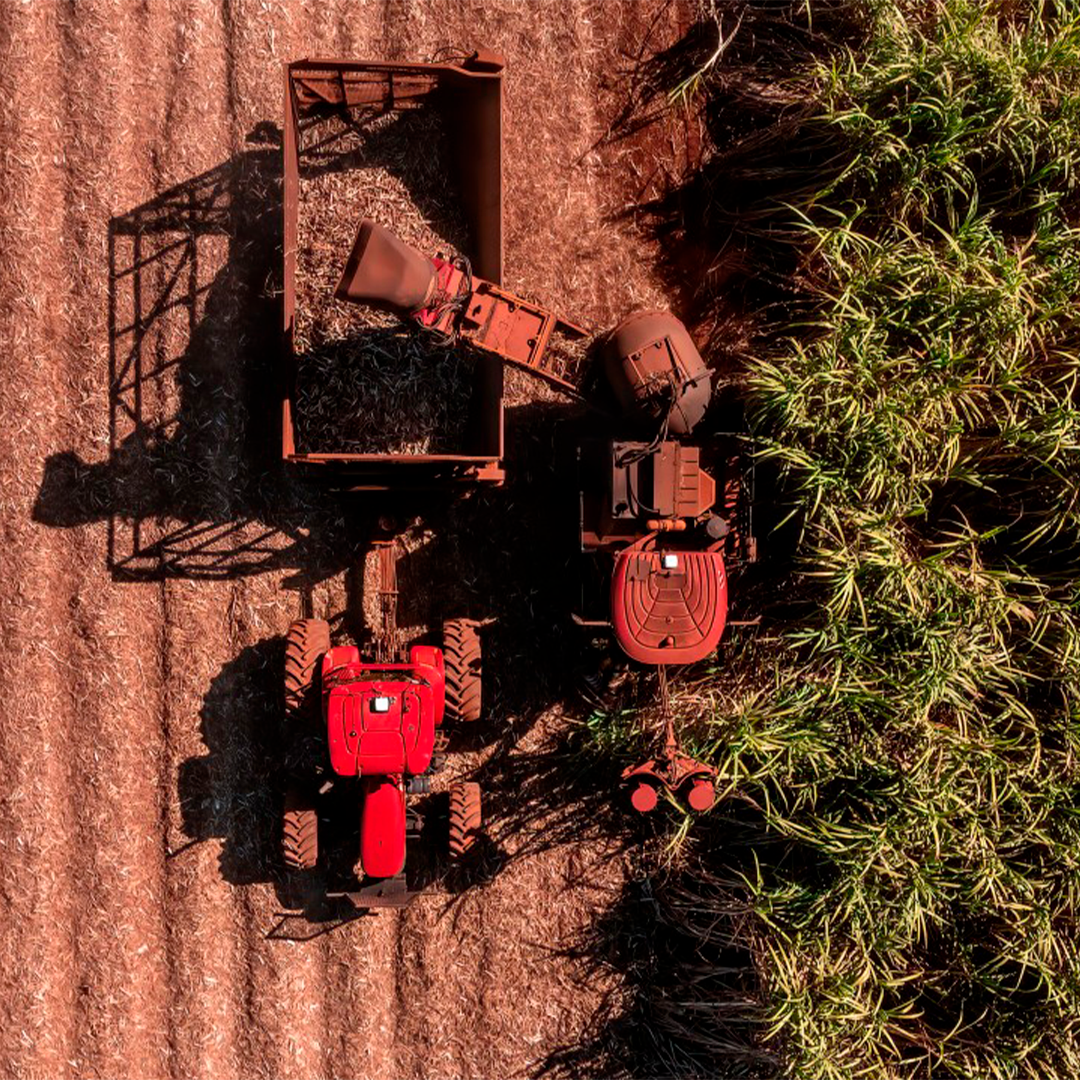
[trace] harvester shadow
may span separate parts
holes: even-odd
[[[619,768],[593,755],[581,721],[567,723],[565,712],[550,731],[543,732],[538,748],[524,751],[516,749],[517,733],[509,733],[500,740],[493,753],[473,775],[481,784],[485,798],[485,818],[489,829],[500,838],[500,864],[531,857],[561,847],[602,841],[613,855],[637,843],[620,789]]]
[[[791,227],[791,207],[842,175],[858,150],[844,133],[812,122],[815,103],[777,93],[791,73],[816,58],[827,63],[831,54],[862,39],[868,28],[857,4],[824,4],[810,21],[792,3],[715,5],[699,17],[671,47],[639,57],[625,79],[627,91],[623,107],[613,118],[600,144],[619,143],[670,117],[672,100],[683,100],[695,116],[685,170],[669,170],[650,193],[630,204],[620,216],[630,218],[656,240],[657,271],[674,298],[674,306],[699,340],[706,340],[712,366],[737,379],[745,359],[759,351],[763,338],[784,333],[792,320],[808,312],[804,275],[798,271],[807,233]]]
[[[587,984],[619,974],[618,987],[602,998],[585,1033],[575,1043],[547,1054],[529,1074],[534,1078],[570,1078],[585,1075],[621,1075],[644,1080],[726,1076],[763,1080],[780,1074],[780,1060],[753,1035],[764,1023],[759,981],[750,944],[749,905],[732,880],[721,880],[693,861],[684,868],[631,877],[596,922],[559,954],[574,961],[581,981]],[[708,830],[711,842],[728,844],[721,827]],[[690,991],[700,1006],[698,1015],[686,1011],[685,1002]],[[712,1018],[707,1026],[700,1023],[702,1013]]]
[[[462,615],[491,621],[483,627],[485,721],[452,731],[450,750],[485,751],[482,762],[470,774],[484,790],[486,820],[500,843],[480,857],[478,875],[460,875],[463,890],[511,860],[602,835],[617,844],[626,823],[617,810],[619,776],[613,766],[608,776],[586,748],[588,736],[582,721],[592,708],[581,695],[580,678],[611,646],[590,650],[592,635],[573,624],[581,569],[573,446],[582,429],[596,431],[597,418],[569,400],[528,404],[507,410],[507,479],[503,490],[481,491],[451,505],[427,544],[402,561],[399,579],[403,609],[438,580],[437,609],[428,611],[428,625],[437,625],[440,618]],[[451,879],[447,891],[460,891]]]
[[[107,522],[106,563],[115,581],[228,580],[266,572],[294,571],[292,585],[302,588],[338,572],[352,560],[378,514],[370,502],[359,511],[280,466],[280,374],[282,307],[282,205],[281,132],[265,121],[247,137],[251,147],[114,218],[108,223],[109,451],[105,461],[85,461],[72,449],[48,456],[31,518],[50,527],[72,528],[102,521]],[[371,160],[392,170],[400,165],[381,134],[367,146]],[[425,192],[409,190],[423,204]],[[380,130],[395,130],[398,120]]]

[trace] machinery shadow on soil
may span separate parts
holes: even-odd
[[[764,1029],[765,1018],[759,1003],[759,979],[747,904],[735,880],[718,880],[707,870],[692,861],[682,869],[627,878],[617,898],[583,934],[562,952],[574,961],[583,982],[618,974],[618,987],[601,1002],[586,1033],[572,1044],[548,1053],[530,1073],[534,1080],[567,1080],[582,1076],[621,1076],[643,1080],[687,1080],[719,1076],[757,1080],[778,1076],[781,1058],[762,1045],[757,1033]],[[747,839],[760,845],[760,829],[722,811],[710,816],[704,842],[727,853],[737,847],[748,853]]]
[[[340,500],[282,468],[279,461],[282,238],[281,132],[267,121],[248,134],[250,147],[212,169],[171,188],[108,222],[109,456],[103,462],[85,461],[72,449],[49,455],[31,517],[46,526],[66,528],[107,521],[107,565],[116,581],[230,578],[293,569],[299,584],[321,580],[345,567],[355,554],[348,537],[364,539],[374,518],[370,513],[358,520]],[[377,159],[385,140],[375,137],[367,150]],[[396,167],[391,148],[387,149],[387,169]]]
[[[283,671],[285,654],[285,638],[275,637],[246,648],[222,667],[206,694],[200,714],[200,734],[209,753],[186,760],[179,767],[178,786],[182,828],[190,843],[170,854],[179,859],[189,845],[216,838],[226,839],[221,854],[221,873],[226,882],[241,885],[272,880],[280,861],[278,827],[280,812],[279,784],[281,745],[279,717],[284,713]]]

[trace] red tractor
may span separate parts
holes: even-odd
[[[581,549],[596,557],[606,605],[601,617],[575,616],[580,625],[610,625],[620,646],[631,659],[658,666],[666,731],[665,756],[625,772],[633,804],[640,811],[652,810],[663,787],[699,811],[713,805],[715,770],[680,753],[668,707],[666,665],[697,662],[715,651],[728,619],[728,567],[757,558],[750,519],[752,472],[744,468],[737,435],[719,435],[703,447],[684,441],[703,417],[711,399],[710,373],[684,325],[670,313],[649,311],[631,315],[600,341],[600,363],[617,404],[624,437],[586,440],[578,448]],[[572,394],[583,397],[588,374],[579,360],[552,346],[558,334],[573,341],[587,332],[544,308],[473,275],[467,261],[428,257],[410,248],[373,220],[364,220],[337,288],[337,297],[386,309],[431,331],[526,370]]]
[[[293,623],[287,638],[285,673],[286,718],[293,742],[291,760],[302,762],[286,794],[282,834],[283,856],[287,867],[308,873],[320,866],[320,830],[321,802],[332,794],[355,806],[359,821],[358,858],[354,865],[355,881],[328,896],[345,896],[359,908],[403,905],[412,897],[405,871],[407,840],[419,837],[424,819],[409,807],[408,796],[429,794],[431,773],[440,767],[445,738],[440,730],[445,721],[475,722],[481,715],[481,648],[476,622],[456,619],[444,624],[442,646],[400,643],[396,625],[396,547],[392,542],[380,545],[382,625],[372,661],[363,659],[356,645],[332,645],[327,621],[306,618]],[[478,840],[482,816],[479,784],[463,781],[453,784],[449,793],[448,845],[451,856],[464,856]]]

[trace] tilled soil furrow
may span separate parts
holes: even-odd
[[[4,5],[0,12],[0,79],[5,160],[0,185],[0,299],[4,312],[0,358],[0,404],[5,420],[0,435],[5,554],[0,592],[4,662],[0,669],[4,719],[0,732],[3,785],[0,831],[4,917],[0,922],[2,1029],[5,1071],[29,1077],[63,1076],[78,1068],[76,1022],[79,894],[91,888],[80,846],[78,808],[73,791],[84,755],[67,610],[71,538],[40,534],[31,523],[43,449],[65,430],[70,403],[61,356],[69,325],[57,272],[65,260],[62,142],[58,122],[62,73],[59,44],[47,8]]]
[[[162,697],[158,646],[162,619],[157,590],[149,584],[113,589],[102,558],[108,525],[96,520],[73,532],[55,534],[71,544],[72,591],[69,600],[71,628],[79,653],[81,712],[87,745],[93,748],[79,774],[80,821],[96,895],[80,917],[80,1059],[95,1061],[104,1074],[166,1075],[169,1049],[167,1034],[169,968],[164,909],[165,856],[160,825],[168,793],[159,716]],[[120,198],[137,199],[145,189],[143,171],[125,158],[131,150],[126,131],[139,112],[129,40],[109,4],[66,9],[59,17],[65,60],[66,205],[70,245],[66,267],[72,307],[81,314],[66,351],[75,451],[93,462],[109,443],[107,389],[99,375],[107,361],[108,257],[106,233],[100,226]],[[122,61],[103,74],[99,68],[102,49]],[[136,55],[144,67],[151,59],[143,48]]]
[[[397,1024],[396,967],[398,955],[397,943],[402,913],[389,908],[374,913],[329,933],[327,957],[331,973],[327,997],[328,1028],[332,1047],[331,1070],[334,1074],[364,1077],[397,1077],[395,1046]],[[435,1002],[413,1001],[407,1007],[431,1016]]]
[[[146,515],[159,536],[170,536],[187,526],[228,519],[236,457],[231,387],[235,343],[227,341],[234,304],[229,274],[230,238],[216,214],[229,206],[228,171],[217,180],[212,172],[228,162],[234,145],[228,107],[225,31],[212,4],[195,3],[153,29],[168,50],[159,92],[165,101],[165,123],[152,131],[144,151],[154,164],[156,188],[146,194],[177,205],[176,222],[150,208],[128,219],[141,246],[137,254],[153,260],[140,275],[138,300],[146,325],[135,344],[142,366],[144,422],[163,435],[149,451],[142,495],[165,510],[165,516]],[[235,882],[226,878],[220,837],[230,812],[234,746],[224,739],[207,766],[205,738],[209,693],[235,651],[227,620],[233,587],[229,583],[177,580],[162,566],[163,635],[159,660],[165,695],[162,716],[167,766],[173,787],[164,827],[168,856],[165,892],[172,979],[169,1014],[172,1076],[230,1077],[246,1072],[238,1057],[244,1001]]]

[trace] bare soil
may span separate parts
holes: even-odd
[[[148,5],[94,0],[74,5],[0,5],[0,523],[3,529],[0,695],[0,1075],[27,1077],[509,1077],[563,1070],[619,1006],[619,978],[580,948],[621,889],[627,870],[625,819],[611,805],[611,777],[579,776],[565,747],[579,710],[570,675],[578,651],[566,621],[564,538],[574,526],[554,471],[553,432],[566,406],[537,394],[507,415],[510,484],[453,507],[426,507],[401,568],[404,624],[433,627],[452,614],[499,619],[485,640],[493,722],[458,743],[451,769],[480,780],[488,794],[491,847],[486,873],[440,883],[407,910],[344,921],[328,910],[292,911],[276,858],[283,633],[304,610],[332,617],[335,633],[363,633],[363,558],[378,506],[339,503],[276,468],[275,362],[279,316],[281,62],[309,55],[422,60],[444,46],[482,43],[507,54],[507,284],[592,327],[608,326],[633,307],[666,305],[650,248],[618,214],[649,193],[664,160],[678,161],[679,130],[597,146],[624,101],[635,57],[674,38],[680,11],[663,3],[396,2],[184,2]]]

